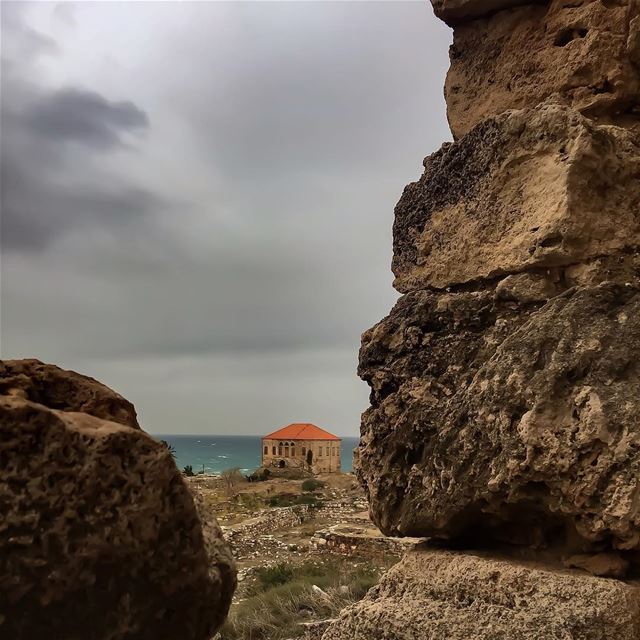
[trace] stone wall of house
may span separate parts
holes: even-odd
[[[308,450],[312,450],[312,466],[311,470],[315,473],[327,473],[341,470],[341,440],[284,440],[262,439],[262,467],[283,466],[297,468],[308,468],[307,461]]]

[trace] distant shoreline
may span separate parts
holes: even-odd
[[[237,436],[212,434],[207,435],[195,434],[151,434],[156,440],[165,440],[172,448],[175,454],[176,464],[181,471],[186,467],[191,466],[194,473],[201,475],[218,476],[226,469],[237,468],[245,475],[249,475],[260,467],[262,454],[262,436],[241,435]],[[342,441],[341,470],[346,473],[352,471],[353,449],[357,447],[359,437],[341,437]]]

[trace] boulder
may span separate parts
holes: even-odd
[[[543,565],[473,553],[466,554],[434,550],[417,550],[406,555],[400,563],[391,569],[363,600],[342,611],[339,618],[324,633],[323,640],[414,640],[418,638],[437,640],[635,640],[640,637],[640,584],[600,578]]]
[[[33,359],[23,360],[0,360],[0,394],[14,394],[55,410],[80,412],[138,429],[139,426],[133,404],[111,389],[92,378]]]
[[[446,145],[424,161],[425,171],[420,180],[407,186],[395,210],[393,271],[396,277],[394,285],[401,293],[422,287],[442,288],[520,272],[534,268],[550,268],[584,262],[598,257],[623,253],[640,245],[640,136],[624,128],[596,125],[573,110],[555,104],[530,109],[508,112],[485,121],[456,143]]]
[[[193,500],[168,450],[137,427],[95,416],[111,410],[122,421],[136,421],[132,407],[116,394],[92,380],[39,363],[3,363],[3,381],[14,375],[21,384],[17,392],[13,381],[0,397],[0,588],[0,636],[20,640],[56,638],[67,640],[157,640],[165,639],[209,640],[224,620],[235,588],[235,567],[217,524],[208,523],[205,540]],[[25,394],[53,404],[53,408],[26,398]],[[88,412],[73,410],[84,406]]]
[[[561,553],[617,549],[628,553],[640,551],[640,503],[637,498],[640,456],[640,289],[636,286],[607,282],[596,286],[572,288],[546,302],[524,303],[501,300],[492,289],[443,293],[421,290],[403,296],[386,319],[363,335],[359,373],[372,387],[370,407],[363,416],[357,473],[367,492],[373,519],[387,535],[428,536],[479,545],[500,543],[556,549]]]
[[[622,126],[639,127],[640,120],[640,6],[636,0],[622,0],[614,2],[590,0],[568,3],[560,0],[547,3],[534,3],[496,13],[489,17],[457,25],[454,30],[454,39],[450,51],[451,66],[446,81],[445,90],[450,126],[455,137],[461,137],[482,121],[510,109],[532,108],[543,102],[569,106],[592,118]],[[458,4],[464,9],[482,6],[523,4],[510,2],[435,2],[436,7]]]

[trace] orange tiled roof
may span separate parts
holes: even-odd
[[[329,440],[338,441],[340,438],[310,423],[293,423],[269,434],[263,437],[263,439],[302,440]]]

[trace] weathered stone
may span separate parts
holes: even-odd
[[[625,577],[629,569],[629,562],[627,561],[618,554],[608,553],[602,553],[598,554],[577,554],[565,559],[563,563],[566,567],[583,569],[594,575],[621,579]]]
[[[454,136],[460,137],[487,118],[508,110],[534,107],[543,102],[568,105],[590,117],[625,126],[640,126],[640,37],[639,6],[636,0],[623,0],[612,2],[597,0],[582,0],[570,3],[556,0],[550,3],[532,4],[497,13],[488,18],[458,25],[454,30],[454,41],[450,51],[451,65],[445,87],[449,120]],[[460,2],[464,7],[483,6],[481,2]]]
[[[541,565],[471,554],[421,550],[410,553],[384,576],[362,601],[342,611],[340,617],[323,635],[323,640],[412,640],[419,638],[434,640],[589,640],[637,640],[640,636],[640,584],[594,577]]]
[[[209,639],[225,618],[235,585],[235,571],[229,549],[215,523],[208,523],[205,540],[193,500],[167,449],[140,429],[68,409],[81,405],[94,412],[108,411],[110,393],[115,404],[110,407],[120,419],[132,416],[120,397],[90,379],[39,364],[26,363],[22,371],[32,371],[31,383],[19,388],[65,410],[53,409],[24,398],[21,392],[0,396],[0,637],[22,639],[63,638],[67,640],[157,640],[161,638]],[[6,363],[3,372],[21,370],[17,363]]]
[[[357,472],[367,491],[374,520],[387,535],[427,536],[471,540],[476,544],[495,541],[534,546],[553,546],[574,552],[615,548],[628,551],[640,549],[640,504],[636,498],[640,463],[640,298],[638,287],[605,283],[596,287],[571,289],[545,303],[523,304],[496,299],[493,290],[441,294],[420,290],[402,297],[388,318],[363,335],[359,373],[372,386],[371,408],[364,414]]]
[[[533,0],[431,0],[435,15],[448,24],[452,26],[482,17],[491,15],[501,10],[507,9],[526,4],[530,4]]]
[[[0,394],[11,394],[20,396],[53,409],[64,411],[80,412],[135,428],[139,428],[134,407],[130,402],[111,389],[92,378],[32,359],[22,360],[0,360]]]
[[[562,290],[563,284],[559,278],[560,269],[553,269],[545,273],[525,272],[508,276],[498,283],[496,290],[496,296],[501,299],[506,300],[511,300],[524,303],[539,302],[548,300],[558,294]]]
[[[393,271],[396,276],[395,287],[402,292],[426,286],[438,288],[516,273],[535,268],[549,268],[582,262],[640,246],[640,136],[623,128],[596,125],[569,108],[552,105],[529,110],[508,112],[485,121],[456,143],[447,145],[425,160],[425,171],[420,180],[407,186],[395,210]]]

